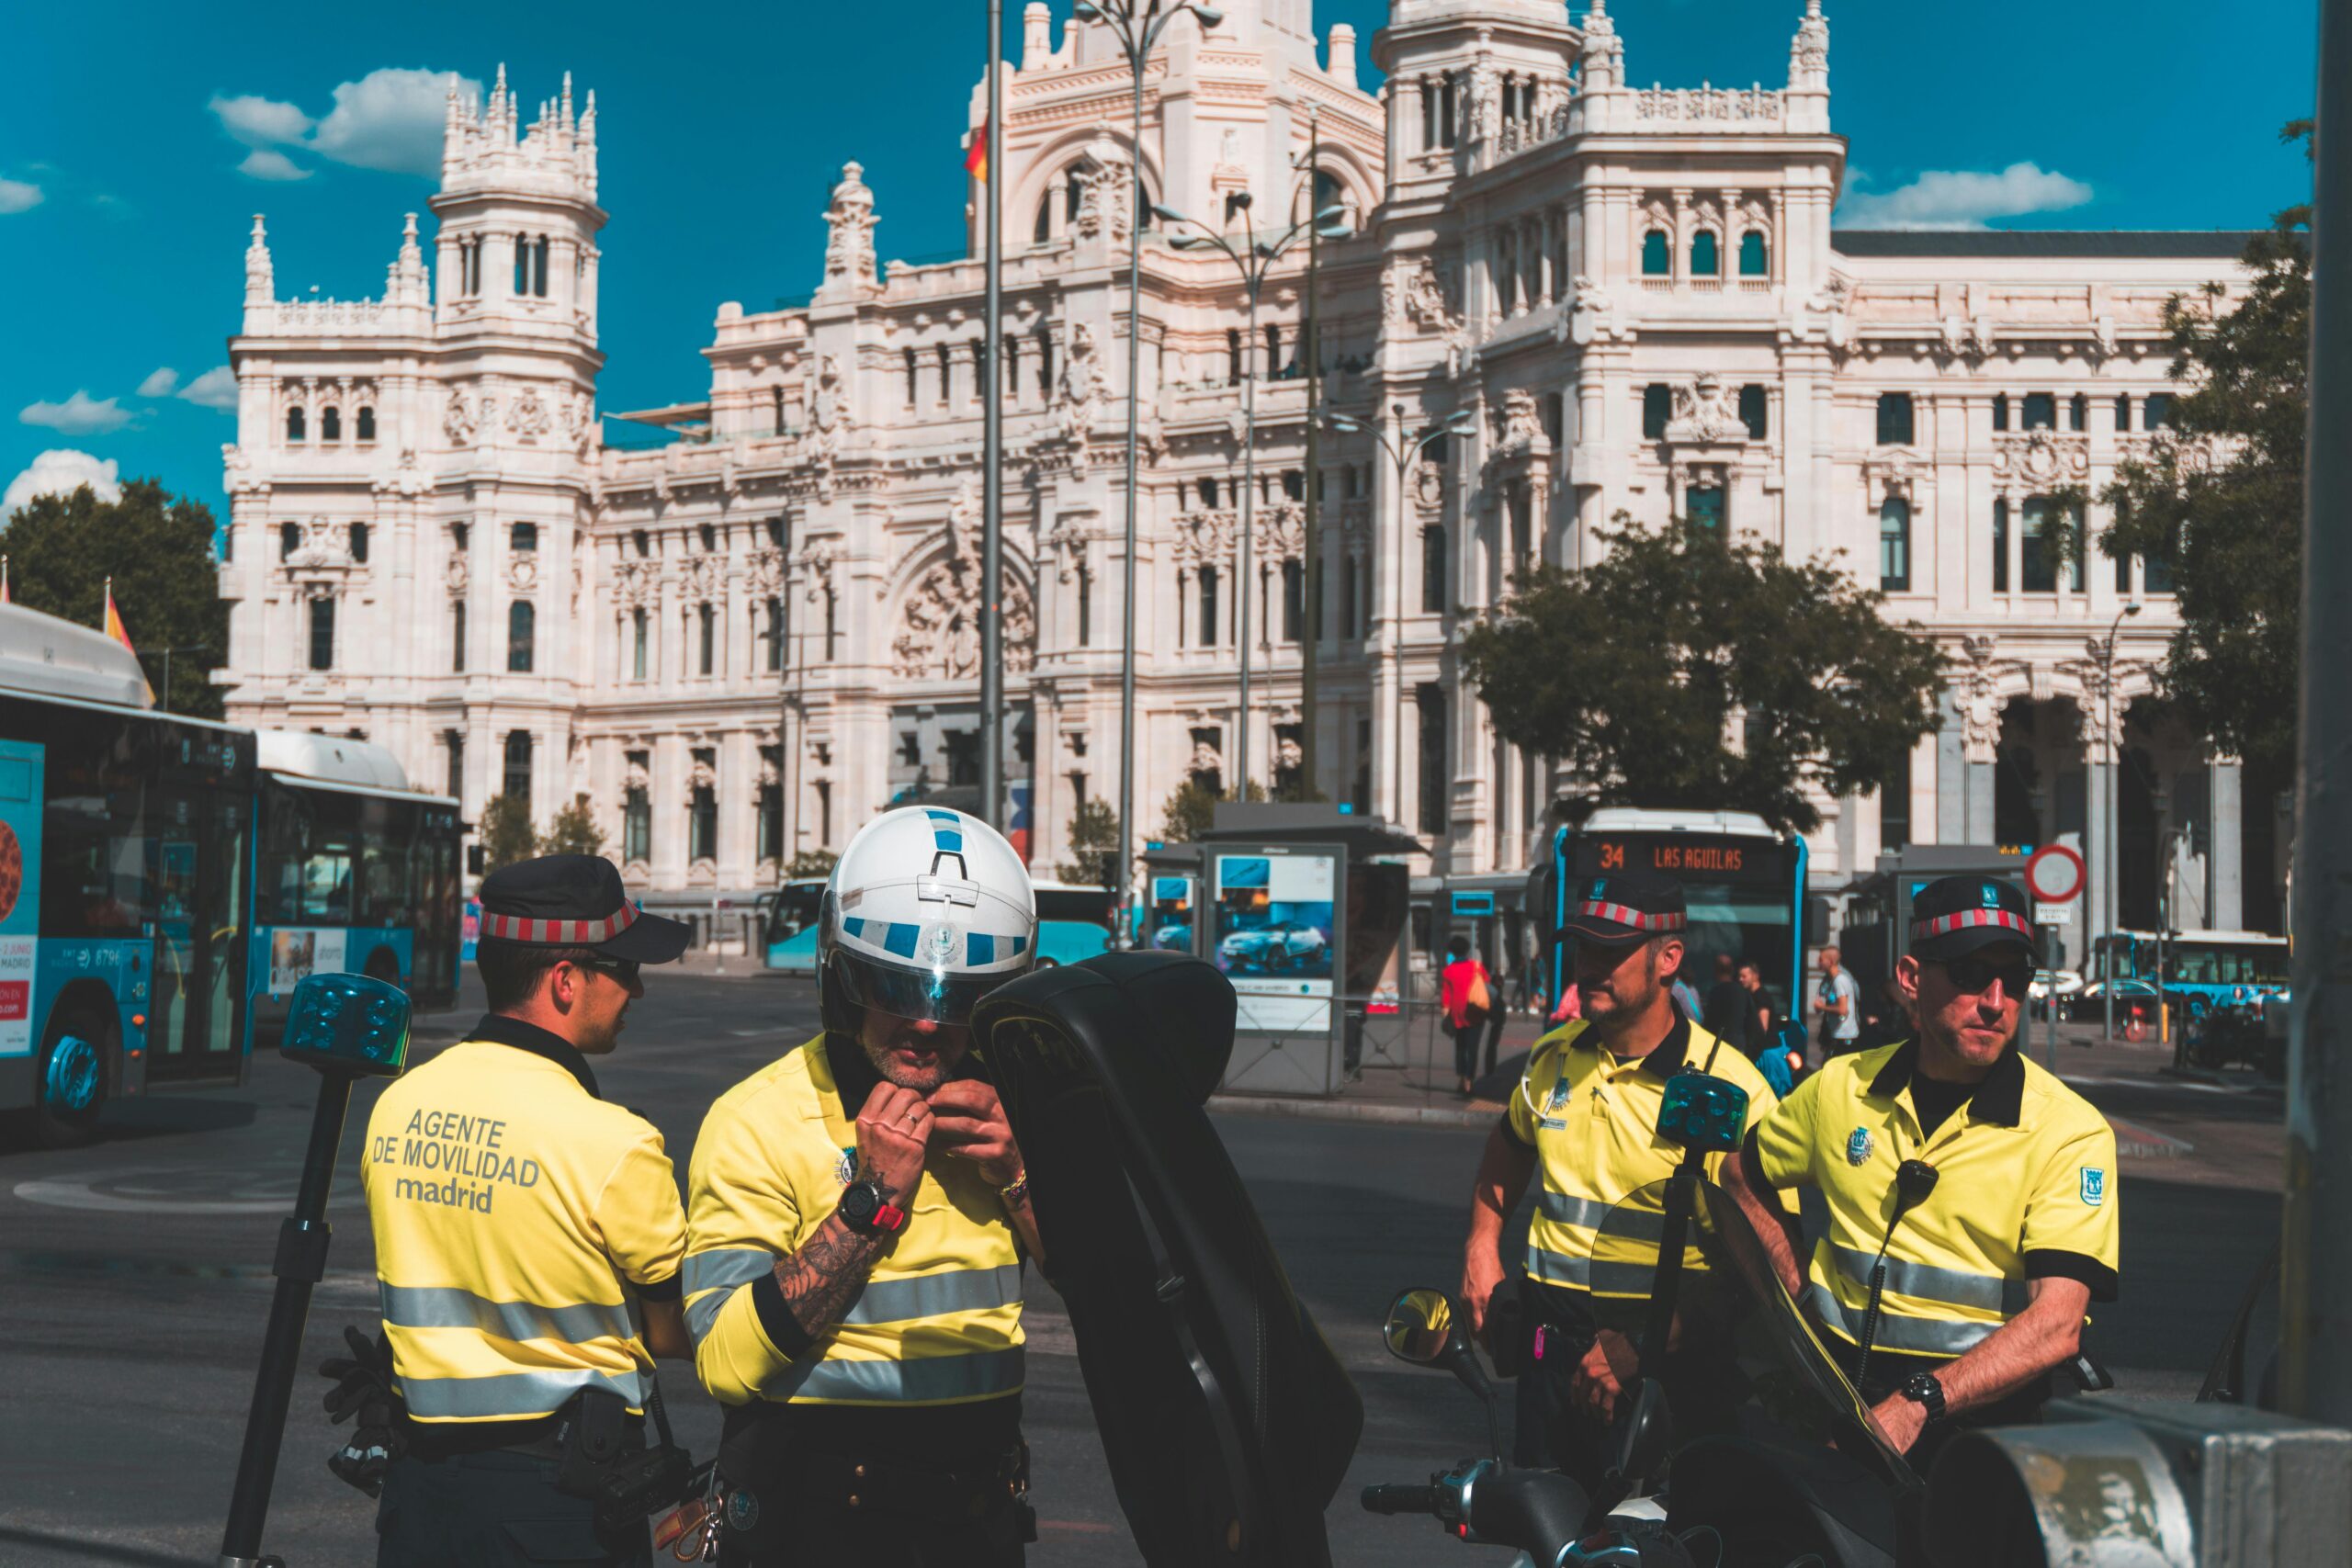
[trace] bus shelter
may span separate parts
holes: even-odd
[[[1905,947],[1904,934],[1910,925],[1913,898],[1930,882],[1951,875],[1978,876],[2024,886],[2026,851],[1982,845],[1914,845],[1879,857],[1874,870],[1848,885],[1845,918],[1838,943],[1843,962],[1864,997],[1873,996],[1891,976]]]

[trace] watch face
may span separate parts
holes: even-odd
[[[841,1208],[845,1217],[853,1221],[863,1224],[872,1219],[878,1206],[878,1195],[874,1186],[867,1182],[856,1182],[849,1186],[844,1191],[841,1203]]]

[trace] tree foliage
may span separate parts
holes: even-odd
[[[804,850],[795,853],[786,868],[785,874],[787,880],[829,877],[839,859],[838,854],[828,850]]]
[[[1108,887],[1116,886],[1114,867],[1117,846],[1117,814],[1108,804],[1098,799],[1080,800],[1068,825],[1069,845],[1075,858],[1057,863],[1056,874],[1060,881],[1076,886]]]
[[[2164,320],[2173,351],[2170,376],[2183,384],[2165,429],[2152,434],[2144,455],[2125,459],[2099,498],[2114,510],[2114,523],[2099,541],[2109,558],[2137,554],[2169,570],[2181,620],[2160,675],[2160,687],[2187,723],[2219,750],[2281,769],[2292,764],[2296,747],[2312,297],[2309,207],[2282,209],[2243,253],[2250,284],[2237,307],[2222,312],[2222,286],[2167,301]],[[2310,121],[2285,127],[2282,141],[2310,140]]]
[[[119,501],[102,502],[85,484],[66,496],[37,496],[13,513],[0,537],[0,549],[8,555],[11,595],[16,604],[92,627],[102,626],[105,584],[111,576],[115,601],[161,708],[217,719],[223,713],[222,692],[210,683],[210,671],[226,660],[229,607],[219,596],[213,516],[201,502],[168,496],[157,480],[139,479],[125,484]],[[165,689],[164,649],[176,649],[169,660],[169,691]]]
[[[1650,531],[1621,513],[1599,534],[1605,550],[1597,564],[1575,571],[1547,565],[1516,579],[1516,596],[1462,638],[1463,665],[1505,740],[1573,767],[1597,804],[1755,811],[1777,827],[1808,830],[1819,822],[1808,789],[1838,796],[1875,788],[1894,773],[1919,738],[1934,730],[1943,659],[1917,628],[1883,620],[1881,594],[1861,590],[1841,568],[1825,559],[1792,565],[1771,544],[1731,539],[1684,520]]]
[[[596,855],[604,853],[607,837],[596,823],[587,796],[582,795],[557,813],[548,831],[537,839],[537,852],[540,854],[572,853]]]
[[[530,858],[538,852],[527,798],[502,794],[492,795],[483,806],[478,829],[479,840],[483,850],[485,874]]]
[[[1197,778],[1189,777],[1170,793],[1163,807],[1163,824],[1159,838],[1166,842],[1188,842],[1197,840],[1214,826],[1214,808],[1220,800],[1232,801],[1240,798],[1230,792],[1220,794]],[[1252,802],[1266,800],[1265,789],[1253,780],[1249,786],[1247,798]]]

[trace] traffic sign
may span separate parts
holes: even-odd
[[[2086,876],[2084,858],[2073,849],[2061,844],[2048,844],[2037,850],[2028,860],[2024,872],[2026,889],[2035,899],[2043,904],[2066,904],[2080,896]]]

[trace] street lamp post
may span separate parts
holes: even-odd
[[[2102,968],[2102,995],[2107,1039],[2114,1037],[2114,1001],[2116,987],[2116,950],[2112,943],[2118,905],[2119,842],[2117,772],[2121,762],[2121,745],[2115,730],[2115,655],[2120,622],[2141,613],[2143,605],[2132,602],[2120,610],[2104,638],[2093,645],[2092,650],[2100,662],[2103,711],[2102,742],[2112,748],[2104,786],[2105,820],[2101,852],[2105,862],[2100,910],[2101,930],[2091,936],[2091,952],[2098,954],[2099,940],[2110,942]]]
[[[1404,405],[1400,402],[1390,407],[1396,433],[1394,438],[1383,425],[1327,409],[1319,412],[1321,417],[1339,432],[1369,435],[1388,458],[1394,468],[1396,502],[1396,559],[1401,563],[1408,520],[1407,481],[1411,468],[1427,447],[1446,438],[1467,435],[1475,429],[1475,417],[1467,411],[1459,411],[1443,420],[1430,423],[1409,438],[1405,435]],[[1389,785],[1390,805],[1401,827],[1405,817],[1401,795],[1401,740],[1403,706],[1400,634],[1397,626],[1389,627],[1394,708],[1391,714]],[[1400,584],[1397,614],[1401,620],[1402,605]]]
[[[1220,11],[1183,0],[1162,12],[1160,0],[1146,0],[1139,13],[1133,0],[1079,0],[1072,10],[1077,19],[1108,26],[1129,62],[1132,81],[1131,177],[1128,358],[1122,609],[1121,700],[1121,759],[1116,857],[1113,870],[1120,901],[1117,942],[1130,946],[1135,935],[1126,915],[1133,875],[1134,781],[1136,767],[1136,560],[1137,549],[1137,467],[1141,328],[1140,259],[1143,221],[1142,133],[1145,71],[1150,53],[1166,28],[1181,15],[1192,14],[1205,31],[1223,20]]]
[[[1240,243],[1167,207],[1154,207],[1155,215],[1169,225],[1191,228],[1197,232],[1171,239],[1171,247],[1182,250],[1208,249],[1221,253],[1238,268],[1245,290],[1245,326],[1239,367],[1244,378],[1243,473],[1238,558],[1239,687],[1237,748],[1238,780],[1234,798],[1247,800],[1250,768],[1250,740],[1253,518],[1256,376],[1251,373],[1252,358],[1257,352],[1257,309],[1262,288],[1277,261],[1311,230],[1322,238],[1344,239],[1351,233],[1341,221],[1344,210],[1336,205],[1315,212],[1271,239],[1260,239],[1251,213],[1251,195],[1244,191],[1231,198],[1245,219]]]

